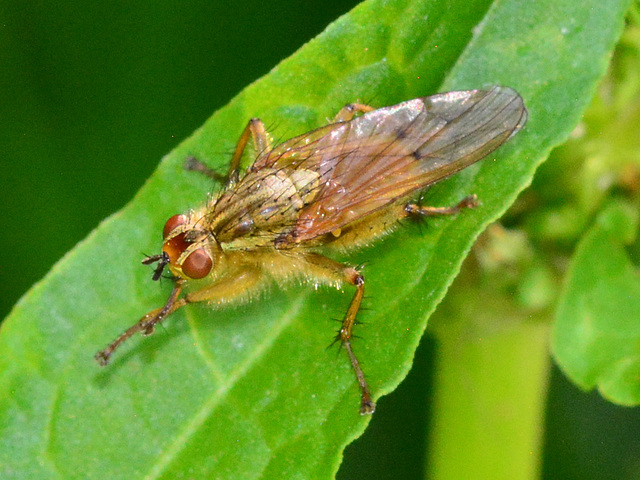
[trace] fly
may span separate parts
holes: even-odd
[[[162,253],[143,259],[145,265],[155,264],[153,280],[158,280],[167,266],[173,277],[174,287],[165,305],[149,312],[94,357],[100,365],[107,365],[114,352],[123,342],[138,332],[148,336],[168,316],[189,303],[206,302],[213,304],[248,298],[269,283],[303,279],[313,284],[351,285],[355,292],[335,340],[341,343],[348,355],[361,391],[360,414],[372,414],[375,406],[366,378],[353,349],[351,339],[365,289],[364,276],[358,268],[336,261],[325,255],[327,251],[349,251],[368,244],[393,230],[398,220],[409,217],[453,214],[476,205],[475,196],[467,197],[453,207],[424,207],[411,201],[425,188],[477,162],[514,136],[526,123],[527,111],[519,94],[510,87],[494,87],[489,90],[455,91],[406,101],[394,106],[377,109],[358,103],[345,106],[332,123],[272,147],[263,123],[255,118],[249,121],[238,142],[226,175],[220,175],[191,157],[186,168],[200,171],[223,183],[224,188],[202,208],[173,216],[164,223]],[[239,169],[244,150],[251,140],[258,155],[253,164],[244,172]],[[192,281],[203,279],[205,286],[183,293]]]

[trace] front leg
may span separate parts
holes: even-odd
[[[259,284],[262,277],[261,270],[249,267],[244,267],[221,277],[203,288],[188,293],[179,299],[180,295],[186,283],[185,279],[178,279],[164,307],[155,309],[146,314],[137,322],[120,335],[108,346],[103,350],[97,353],[94,358],[102,366],[107,365],[113,353],[128,339],[139,332],[146,336],[153,333],[156,326],[171,314],[180,308],[190,303],[204,302],[221,303],[245,298],[253,292]]]
[[[116,338],[107,348],[98,352],[94,357],[97,362],[102,366],[106,366],[115,350],[128,339],[140,331],[144,336],[152,334],[155,330],[155,326],[164,320],[169,315],[179,308],[186,304],[184,298],[180,299],[178,298],[185,284],[185,280],[180,279],[175,282],[176,283],[164,307],[155,309],[145,315],[135,324],[130,327]]]

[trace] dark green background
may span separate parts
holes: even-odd
[[[348,11],[357,1],[306,2],[272,0],[260,2],[132,2],[74,3],[0,2],[0,135],[2,230],[0,241],[0,318],[5,316],[18,298],[60,258],[107,216],[119,209],[131,198],[165,154],[246,85],[262,75],[318,33],[338,15]],[[549,397],[544,472],[545,479],[637,478],[640,440],[637,410],[617,408],[601,400],[597,394],[582,395],[554,370]],[[416,367],[397,392],[381,400],[379,410],[363,439],[347,449],[341,478],[420,478],[425,461],[430,369],[436,346],[426,338],[418,353]]]

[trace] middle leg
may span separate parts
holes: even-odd
[[[356,318],[364,296],[364,277],[356,268],[350,267],[318,254],[309,254],[304,257],[313,268],[316,275],[332,282],[348,283],[356,287],[356,291],[343,320],[342,325],[336,337],[336,341],[340,341],[347,352],[361,391],[361,399],[360,414],[372,414],[375,410],[375,403],[372,399],[370,390],[363,371],[352,347],[351,340],[356,322]]]

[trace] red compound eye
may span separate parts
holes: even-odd
[[[193,279],[199,279],[203,278],[209,274],[213,266],[213,262],[210,256],[204,249],[200,248],[189,254],[182,264],[181,267],[184,274]]]
[[[163,238],[166,239],[169,234],[177,227],[187,222],[187,218],[184,214],[179,214],[171,217],[167,220],[163,229]]]
[[[185,233],[182,233],[164,242],[163,246],[163,250],[169,257],[171,264],[175,266],[181,254],[188,248],[189,244],[185,239]]]

